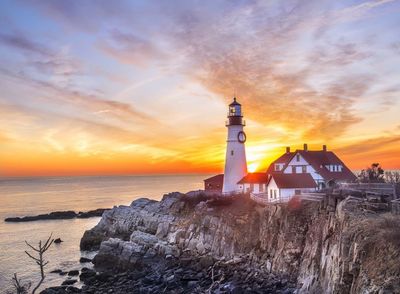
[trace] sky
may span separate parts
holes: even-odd
[[[293,150],[308,142],[309,149],[319,149],[326,143],[351,169],[361,169],[377,161],[386,169],[400,169],[400,0],[344,1],[246,1],[236,0],[188,1],[111,1],[1,0],[0,5],[0,176],[78,175],[223,172],[227,130],[225,126],[227,107],[235,93],[243,108],[247,137],[246,148],[248,164],[251,170],[262,171],[290,145]]]

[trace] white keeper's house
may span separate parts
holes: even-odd
[[[289,147],[286,147],[286,152],[273,162],[271,164],[265,173],[256,173],[259,175],[250,177],[248,175],[241,180],[238,184],[241,192],[250,193],[265,198],[271,202],[289,200],[292,196],[312,192],[316,192],[339,183],[350,182],[354,182],[357,178],[351,171],[337,156],[334,152],[328,151],[326,145],[323,145],[322,150],[308,150],[307,144],[304,144],[303,150],[296,150],[291,152]],[[256,180],[247,180],[251,178]]]
[[[228,120],[226,124],[228,131],[227,147],[224,173],[204,180],[205,186],[205,191],[227,195],[237,193],[251,193],[272,202],[279,201],[288,201],[292,196],[304,193],[315,192],[333,186],[334,184],[346,182],[354,182],[357,178],[351,171],[337,156],[334,152],[328,151],[326,145],[323,145],[321,150],[309,150],[307,144],[304,144],[304,149],[292,151],[287,146],[284,154],[271,163],[266,172],[252,173],[247,173],[245,147],[246,136],[243,130],[244,124],[241,106],[234,97],[234,101],[229,105]]]

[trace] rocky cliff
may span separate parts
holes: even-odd
[[[240,262],[257,275],[269,273],[294,283],[300,293],[394,293],[400,289],[400,220],[394,216],[365,210],[360,200],[350,197],[340,203],[335,212],[325,211],[318,202],[303,202],[294,200],[285,205],[259,206],[246,197],[240,197],[230,202],[207,201],[198,196],[189,196],[178,193],[166,194],[160,202],[142,198],[133,202],[130,206],[120,206],[104,213],[98,225],[85,233],[81,241],[81,250],[100,249],[94,260],[96,267],[123,270],[139,266],[157,256],[165,260],[210,257],[212,261],[206,265],[211,267],[217,262],[227,264]]]

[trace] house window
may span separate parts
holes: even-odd
[[[270,188],[270,198],[272,198],[273,192],[272,188],[271,190]]]
[[[299,162],[300,160],[300,154],[297,154],[296,157],[296,161]]]
[[[292,173],[296,173],[296,166],[292,166]]]
[[[301,190],[296,189],[295,191],[295,195],[300,195],[301,194]]]
[[[264,184],[260,184],[259,187],[259,192],[263,192],[264,190]]]
[[[306,166],[302,166],[302,173],[307,173],[307,167]]]
[[[250,185],[250,191],[253,192],[254,190],[254,185],[252,182]]]
[[[277,199],[277,194],[275,189],[274,192],[274,199]]]
[[[231,151],[231,156],[233,156],[234,155],[234,151],[232,149]]]

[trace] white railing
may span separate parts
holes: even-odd
[[[232,191],[230,192],[221,192],[220,195],[223,196],[235,196],[241,194],[243,194],[243,192],[239,191]]]
[[[267,193],[250,193],[250,198],[254,201],[260,204],[267,205],[274,204],[285,203],[289,202],[289,200],[295,197],[298,197],[299,199],[306,200],[321,201],[326,194],[324,193],[318,193],[306,192],[298,195],[293,195],[285,197],[280,197],[276,199],[272,198],[269,197]]]
[[[271,204],[286,203],[292,198],[292,196],[288,197],[281,197],[274,199],[276,198],[270,198],[267,193],[250,193],[250,198],[256,202],[260,204],[267,205]]]

